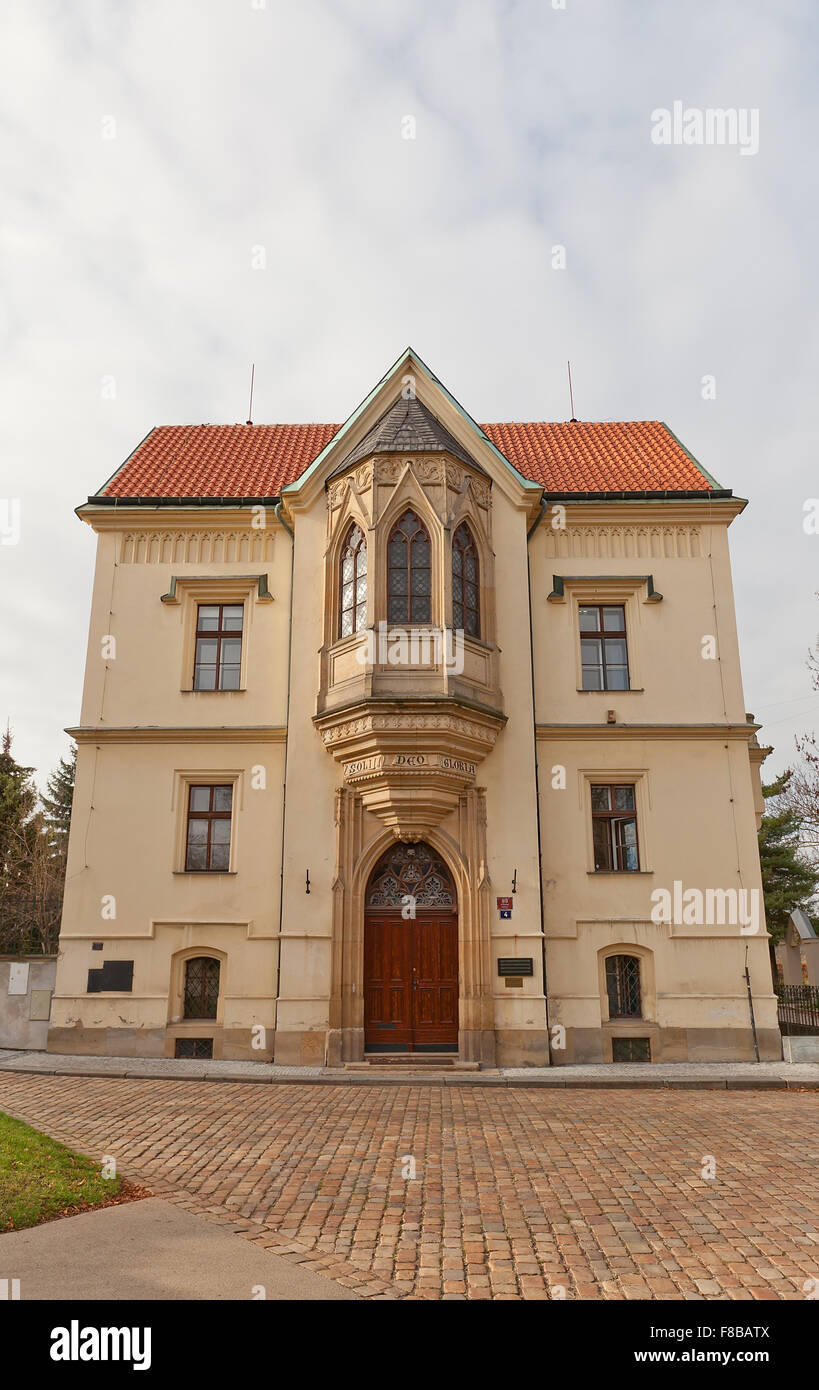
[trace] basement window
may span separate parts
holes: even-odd
[[[174,1058],[189,1059],[213,1059],[213,1038],[176,1038]]]
[[[649,1037],[617,1037],[612,1039],[612,1062],[647,1063],[651,1061],[650,1042]]]

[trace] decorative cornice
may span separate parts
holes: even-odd
[[[747,742],[759,726],[746,723],[708,724],[605,724],[536,724],[536,737],[540,740],[564,740],[573,738],[614,740],[618,738],[680,740],[722,740],[727,738]],[[613,695],[618,692],[607,692]]]
[[[284,726],[182,727],[137,726],[121,727],[101,727],[80,726],[64,730],[79,744],[103,744],[232,743],[282,743],[286,741],[288,729]]]

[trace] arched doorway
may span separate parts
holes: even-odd
[[[444,861],[428,844],[397,842],[380,857],[369,878],[365,899],[364,950],[364,1039],[366,1052],[458,1052],[458,934],[457,895],[452,877]]]

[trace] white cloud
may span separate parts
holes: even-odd
[[[817,629],[817,539],[801,532],[801,501],[817,492],[813,392],[819,361],[814,321],[816,190],[810,175],[818,125],[812,63],[818,21],[806,0],[777,5],[731,0],[717,7],[569,0],[563,12],[539,0],[453,0],[430,7],[392,0],[269,1],[262,11],[241,0],[143,0],[135,7],[104,0],[17,0],[2,11],[0,103],[5,171],[0,250],[6,284],[0,494],[25,497],[23,542],[0,550],[5,660],[0,675],[0,715],[12,718],[20,757],[47,771],[65,745],[59,729],[79,716],[94,538],[71,515],[155,423],[243,420],[251,360],[256,361],[256,420],[344,419],[409,341],[478,419],[566,418],[565,358],[572,357],[577,412],[586,418],[664,418],[718,479],[752,500],[731,534],[748,707],[771,718],[778,766],[789,760],[793,731],[819,721],[794,698],[811,694],[803,658]],[[650,112],[674,103],[760,109],[760,154],[742,159],[736,149],[657,147],[650,142]],[[551,270],[551,247],[566,245],[568,270]],[[267,270],[251,270],[251,246],[266,246]],[[717,400],[702,401],[703,374],[717,376]],[[116,377],[116,401],[100,399],[101,377]],[[401,139],[403,115],[416,116],[416,140]],[[115,118],[116,139],[103,138],[103,118]]]

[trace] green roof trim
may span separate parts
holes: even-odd
[[[674,432],[670,428],[665,421],[660,421],[662,426],[680,448],[686,456],[706,479],[710,482],[715,490],[724,490],[721,485],[689,450]]]
[[[153,433],[157,427],[153,425],[143,438],[116,469],[112,475],[105,481],[95,496],[98,496],[104,493],[106,488],[111,484]]]
[[[413,361],[440,389],[448,401],[479,438],[486,443],[498,459],[515,477],[523,488],[540,494],[542,485],[525,478],[492,442],[477,423],[413,349],[410,345],[390,367],[377,384],[347,419],[328,443],[299,477],[282,488],[282,496],[296,489],[320,467],[331,449],[346,435],[393,374],[403,365]]]

